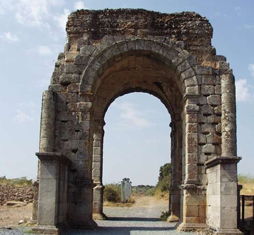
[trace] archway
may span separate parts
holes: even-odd
[[[73,227],[91,227],[96,226],[92,218],[92,210],[101,214],[101,170],[103,125],[105,112],[112,101],[122,95],[137,91],[146,92],[159,98],[171,114],[173,134],[172,138],[173,148],[172,155],[173,173],[171,207],[172,216],[178,216],[181,223],[180,229],[185,230],[210,227],[220,234],[239,234],[236,221],[237,175],[237,162],[241,159],[237,156],[236,145],[236,126],[234,77],[224,56],[216,56],[215,49],[211,46],[212,28],[208,20],[195,13],[164,14],[140,10],[117,10],[91,11],[81,10],[71,14],[67,24],[68,42],[63,53],[59,55],[49,89],[43,94],[40,140],[40,152],[36,154],[40,160],[38,171],[39,187],[38,214],[38,219],[38,230],[45,225],[52,226],[52,231],[66,222]],[[94,182],[96,187],[93,200]],[[232,205],[227,204],[227,200],[232,201]],[[130,19],[134,20],[129,24]]]
[[[161,166],[171,161],[171,156],[170,152],[173,147],[170,143],[170,137],[171,127],[169,127],[171,120],[169,113],[165,107],[158,98],[143,92],[134,92],[117,98],[108,109],[104,118],[106,123],[103,132],[101,156],[101,176],[102,180],[96,186],[94,192],[94,198],[100,198],[95,194],[103,195],[100,191],[102,185],[105,186],[105,178],[107,183],[118,182],[126,177],[132,179],[132,185],[151,185],[155,186],[158,182],[159,170]],[[102,200],[93,203],[98,207],[93,210],[98,213],[94,215],[94,219],[104,218],[104,214],[100,212],[104,208],[96,209],[103,206]],[[150,198],[144,198],[138,193],[138,204],[144,200],[153,200]],[[169,205],[163,209],[169,210]],[[169,202],[168,196],[166,201]],[[168,183],[170,186],[170,179]],[[98,157],[96,159],[98,163]]]
[[[104,117],[107,109],[112,101],[120,96],[131,92],[140,91],[152,94],[161,100],[171,115],[172,119],[172,123],[171,125],[173,130],[172,135],[172,162],[173,166],[172,179],[172,192],[171,205],[172,217],[180,217],[180,190],[177,188],[181,186],[182,170],[182,159],[181,155],[182,147],[182,122],[181,118],[182,110],[182,96],[176,83],[173,79],[174,73],[171,71],[169,66],[165,66],[165,63],[156,59],[153,54],[148,51],[136,51],[121,54],[121,58],[116,57],[112,67],[107,68],[98,80],[100,84],[97,89],[94,102],[93,115],[94,119],[93,150],[93,171],[92,175],[95,184],[94,193],[93,211],[96,213],[95,218],[103,217],[102,204],[103,187],[102,182],[102,159],[103,133]]]

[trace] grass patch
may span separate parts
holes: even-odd
[[[239,176],[238,174],[238,184],[242,185],[243,187],[241,191],[241,195],[254,195],[254,177],[249,175],[244,175],[240,174]]]
[[[6,184],[19,187],[23,186],[21,187],[27,186],[31,186],[33,185],[33,181],[31,178],[30,180],[25,177],[15,178],[11,179],[7,179],[6,176],[2,176],[4,177],[0,177],[0,184],[3,185],[8,185]]]
[[[137,196],[154,196],[155,190],[155,186],[147,185],[140,185],[136,186],[132,186],[132,195]]]

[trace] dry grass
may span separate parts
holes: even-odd
[[[158,199],[160,199],[169,200],[170,194],[170,192],[168,191],[164,192],[157,190],[156,189],[154,196]]]
[[[254,178],[253,176],[245,175],[238,175],[238,183],[243,186],[242,190],[241,191],[241,195],[254,195]]]
[[[105,201],[103,202],[103,206],[108,207],[129,207],[133,206],[134,202],[135,204],[135,199],[132,197],[130,197],[127,202],[113,202]]]
[[[8,185],[6,184],[18,187],[31,186],[32,186],[33,182],[33,181],[26,178],[27,177],[22,177],[18,178],[8,179],[4,176],[2,177],[0,177],[0,185]]]

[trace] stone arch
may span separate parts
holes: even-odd
[[[175,74],[179,79],[177,82],[183,93],[187,95],[199,95],[199,91],[198,87],[199,83],[195,75],[196,75],[195,69],[196,63],[195,59],[185,50],[169,39],[169,38],[164,37],[162,42],[156,40],[156,37],[154,40],[150,40],[139,38],[133,38],[127,39],[123,41],[116,41],[108,47],[106,46],[101,48],[93,53],[81,77],[80,86],[80,93],[93,93],[95,88],[93,86],[100,75],[109,67],[111,63],[114,63],[114,59],[121,58],[121,56],[128,56],[128,54],[137,53],[146,53],[153,54],[155,58],[171,67],[175,68]],[[105,40],[109,45],[111,41],[108,36]],[[185,82],[185,78],[189,80],[189,82]]]
[[[43,93],[39,153],[35,154],[39,157],[38,178],[39,182],[38,203],[34,208],[37,221],[37,230],[47,231],[56,232],[61,225],[67,223],[73,227],[84,228],[96,226],[92,216],[94,181],[99,186],[104,187],[97,183],[92,171],[102,166],[92,161],[96,155],[101,160],[101,151],[105,110],[111,101],[120,95],[132,91],[144,91],[155,95],[161,99],[173,118],[172,129],[174,170],[179,168],[182,173],[181,177],[175,177],[172,182],[172,201],[180,200],[175,209],[171,204],[172,220],[176,214],[180,219],[179,229],[186,230],[209,227],[218,234],[241,234],[237,228],[236,200],[237,196],[237,163],[241,158],[236,156],[236,121],[234,77],[225,57],[216,55],[216,50],[211,45],[212,27],[206,18],[192,12],[166,14],[141,10],[125,9],[107,10],[101,11],[82,10],[74,12],[69,16],[67,26],[68,42],[65,47],[65,51],[59,55],[49,88]],[[126,75],[129,83],[122,80]]]
[[[104,217],[102,210],[102,154],[103,138],[104,132],[103,130],[105,110],[109,103],[120,95],[128,92],[125,91],[144,91],[154,94],[161,99],[171,115],[175,133],[173,133],[173,145],[178,147],[173,151],[172,156],[173,169],[179,169],[174,173],[171,201],[172,217],[174,220],[178,217],[183,216],[180,211],[180,192],[179,188],[182,183],[198,183],[198,168],[193,164],[189,164],[181,170],[181,165],[185,166],[185,161],[198,161],[194,159],[190,160],[181,157],[182,153],[185,157],[185,152],[190,151],[194,151],[196,158],[198,153],[197,130],[192,131],[195,133],[189,133],[185,136],[185,126],[197,124],[197,120],[191,120],[191,115],[196,115],[199,109],[198,104],[199,94],[199,82],[196,76],[195,67],[195,59],[186,51],[177,46],[174,42],[168,40],[168,44],[163,42],[168,39],[164,38],[162,42],[154,40],[136,39],[131,39],[117,42],[94,53],[91,57],[87,66],[82,75],[80,85],[80,93],[84,95],[90,95],[93,100],[93,116],[92,120],[94,144],[93,153],[93,179],[97,185],[94,190],[95,199],[94,212],[97,213],[96,218]],[[171,104],[170,99],[174,97],[169,93],[165,95],[165,89],[154,84],[157,80],[155,78],[153,89],[143,81],[133,87],[130,83],[118,90],[117,89],[111,94],[106,94],[110,97],[97,98],[103,93],[103,82],[108,78],[103,75],[109,71],[115,64],[116,68],[109,72],[108,77],[125,69],[121,65],[119,71],[116,64],[129,59],[127,57],[142,57],[147,58],[154,63],[159,63],[164,70],[163,82],[167,81],[167,77],[171,76],[171,85],[175,83],[175,90],[177,90],[179,99],[177,104]],[[98,107],[104,104],[104,109],[98,113]],[[185,112],[190,118],[181,120],[181,116],[185,116]],[[182,181],[181,171],[186,175],[185,181]],[[189,138],[186,143],[182,143],[182,138]],[[190,146],[187,142],[191,140],[195,141]],[[130,66],[127,62],[127,69],[131,70]],[[176,109],[178,109],[178,115],[174,114]]]

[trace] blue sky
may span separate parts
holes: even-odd
[[[0,79],[1,83],[0,102],[1,107],[0,124],[0,176],[15,177],[26,176],[30,178],[36,178],[37,159],[34,153],[38,150],[41,101],[42,92],[47,89],[58,53],[63,51],[66,40],[65,25],[68,13],[80,8],[96,9],[111,8],[141,8],[168,13],[187,11],[195,11],[208,18],[214,29],[212,44],[216,47],[217,53],[226,56],[236,77],[237,97],[238,155],[244,157],[239,166],[239,173],[249,174],[253,175],[254,157],[253,153],[254,139],[251,134],[254,129],[254,19],[253,11],[254,1],[250,0],[241,1],[237,0],[210,1],[192,0],[162,1],[148,0],[120,0],[116,1],[110,0],[105,1],[99,0],[70,1],[64,0],[0,0]],[[110,107],[106,115],[104,159],[104,182],[118,182],[124,177],[130,177],[134,184],[153,184],[157,182],[159,167],[170,160],[169,129],[170,117],[165,108],[156,97],[145,94],[135,93],[118,98]]]

